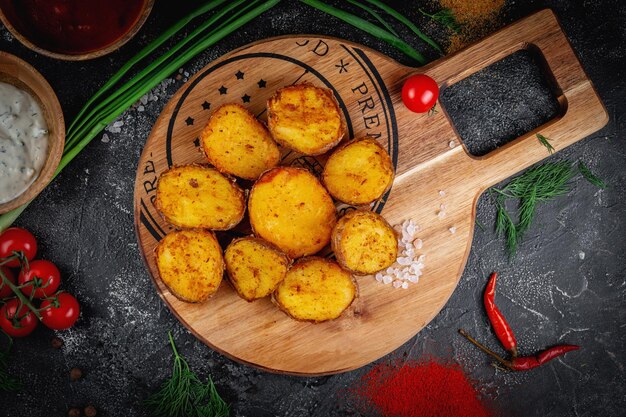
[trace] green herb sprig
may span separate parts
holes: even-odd
[[[605,183],[594,175],[580,162],[577,169],[571,161],[560,161],[558,162],[549,162],[531,169],[513,179],[504,188],[493,188],[491,191],[497,211],[495,226],[496,235],[506,237],[506,246],[510,256],[514,256],[519,243],[532,224],[538,204],[568,194],[573,188],[570,181],[579,172],[591,183],[601,188],[606,187]],[[518,218],[516,223],[506,207],[506,203],[510,200],[518,200]]]
[[[554,148],[549,142],[550,139],[538,133],[537,132],[536,136],[541,144],[548,150],[549,154],[550,154],[554,153],[555,149]]]
[[[362,30],[375,37],[384,41],[402,52],[422,65],[427,62],[423,55],[399,37],[388,31],[362,18],[340,9],[336,8],[318,0],[300,0],[301,2],[328,14],[336,17],[353,26]]]
[[[360,8],[368,13],[373,17],[391,33],[397,37],[400,36],[391,25],[380,16],[374,9],[355,0],[346,0],[350,3],[359,8]]]
[[[578,168],[579,171],[584,178],[592,184],[601,189],[607,189],[607,184],[602,180],[592,173],[590,169],[581,161],[579,161]]]
[[[171,378],[164,382],[159,390],[145,401],[145,405],[151,410],[153,416],[158,417],[228,417],[230,412],[229,406],[219,395],[210,376],[206,384],[201,381],[196,374],[191,371],[187,362],[177,351],[171,332],[167,333],[174,355],[174,364]]]
[[[419,10],[422,14],[443,25],[451,30],[456,33],[459,33],[461,30],[461,25],[457,21],[455,16],[452,10],[448,8],[444,8],[433,14],[430,14],[420,8]]]

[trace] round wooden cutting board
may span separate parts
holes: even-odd
[[[404,67],[382,54],[343,40],[310,36],[292,36],[259,42],[230,53],[199,71],[170,101],[155,124],[139,162],[135,188],[135,216],[138,241],[148,269],[162,298],[185,326],[207,345],[238,361],[274,372],[308,375],[337,373],[358,368],[391,352],[419,332],[439,312],[452,293],[462,273],[472,240],[475,204],[480,193],[489,186],[548,156],[546,150],[534,137],[534,130],[482,158],[469,157],[444,110],[432,116],[412,114],[402,106],[399,92],[406,77],[417,70]],[[213,298],[202,304],[188,304],[175,298],[159,279],[152,252],[160,239],[174,229],[164,221],[153,206],[157,177],[171,165],[206,162],[199,149],[198,138],[213,109],[228,102],[240,103],[264,120],[266,100],[280,87],[305,82],[332,89],[348,124],[349,139],[370,135],[384,145],[391,155],[397,174],[393,187],[373,208],[394,225],[411,218],[419,225],[425,259],[424,276],[406,290],[379,283],[371,276],[358,277],[359,297],[339,319],[319,324],[304,323],[290,319],[266,298],[251,303],[239,298],[226,280]],[[467,49],[421,68],[444,88],[518,50],[534,45],[543,55],[560,95],[564,114],[539,128],[558,150],[601,128],[607,121],[606,113],[551,11],[542,11],[510,26]],[[305,167],[319,175],[325,158],[304,157],[284,150],[282,164]],[[245,224],[234,231],[218,234],[223,244],[250,231]],[[437,216],[443,203],[446,217]]]

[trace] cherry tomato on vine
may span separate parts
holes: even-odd
[[[37,327],[38,319],[25,305],[20,306],[20,299],[14,298],[7,301],[0,309],[0,328],[10,336],[18,338],[28,336]],[[17,316],[19,320],[16,327],[12,319]],[[16,315],[16,313],[19,307],[19,311]]]
[[[24,229],[16,227],[12,227],[7,229],[0,234],[0,258],[8,257],[13,255],[13,251],[22,251],[30,262],[35,257],[37,250],[37,243],[35,237],[28,231]],[[19,267],[21,263],[16,259],[4,265],[10,267]]]
[[[60,272],[54,263],[44,260],[36,260],[29,263],[28,271],[25,267],[19,274],[18,281],[20,285],[29,284],[20,289],[25,295],[30,296],[34,292],[34,297],[39,299],[51,296],[58,290],[61,280]]]
[[[56,299],[47,299],[42,302],[40,306],[43,324],[50,328],[50,329],[59,330],[67,329],[73,326],[79,316],[80,312],[79,304],[75,297],[68,293],[62,292],[56,296]]]
[[[6,298],[14,294],[13,293],[13,292],[9,286],[4,284],[4,283],[0,277],[0,299]],[[5,267],[1,267],[1,269],[5,276],[10,280],[12,284],[16,283],[15,277],[12,271],[9,269]]]
[[[405,82],[402,89],[402,101],[407,108],[413,112],[420,113],[428,112],[429,110],[433,108],[437,101],[439,93],[439,88],[436,82],[429,76],[422,74],[418,74],[409,77]]]

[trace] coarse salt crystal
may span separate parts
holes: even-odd
[[[440,219],[446,217],[446,212],[444,210],[440,210],[437,215]]]
[[[411,263],[411,259],[406,257],[398,257],[397,259],[397,263],[404,266],[408,265]]]
[[[385,284],[390,284],[392,282],[393,278],[391,276],[387,275],[385,275],[384,277],[383,275],[382,282]]]
[[[101,141],[104,143],[108,143],[110,140],[109,136],[105,133],[106,134],[103,134]]]
[[[394,283],[392,284],[394,288],[398,288],[402,286],[402,282],[398,280],[392,282]]]
[[[387,267],[386,273],[388,274],[392,274],[394,273],[394,269],[393,267],[389,267],[388,269]]]
[[[444,190],[440,190],[439,193],[440,196],[443,197],[447,194],[445,192]]]
[[[139,105],[137,108],[137,109],[139,112],[143,112],[145,109],[146,108],[142,105]]]
[[[415,263],[410,266],[409,271],[414,275],[421,274],[421,269],[423,266],[423,264],[419,263]]]
[[[424,263],[423,262],[426,257],[426,256],[427,255],[423,254],[419,256],[417,260],[419,264],[420,263]]]
[[[116,121],[115,123],[114,121],[113,127],[120,127],[124,125],[124,122],[122,121]]]
[[[416,229],[416,225],[412,223],[407,227],[407,232],[411,237],[415,237],[414,236],[417,230]]]
[[[456,146],[456,142],[455,140],[451,140],[449,143],[449,147],[452,148],[454,148]]]
[[[396,278],[400,278],[402,275],[402,271],[398,269],[396,269],[393,274]]]
[[[412,276],[409,276],[408,280],[412,283],[417,283],[419,280],[419,276],[415,275],[410,275]]]
[[[417,239],[413,242],[413,246],[418,250],[421,249],[423,245],[423,241],[421,239]]]
[[[410,248],[408,248],[402,252],[405,256],[410,258],[414,257],[415,254],[414,249]]]
[[[409,285],[408,282],[404,282],[401,284],[401,288],[406,289],[408,289]]]
[[[381,273],[377,273],[375,277],[376,281],[381,282],[382,282],[383,278],[383,275]]]
[[[449,228],[450,233],[455,234],[457,229],[455,228],[457,227],[453,226]]]

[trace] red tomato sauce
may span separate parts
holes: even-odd
[[[139,19],[145,0],[0,0],[0,6],[8,19],[18,31],[36,45],[49,51],[68,54],[82,54],[104,48],[112,44],[125,35]]]

